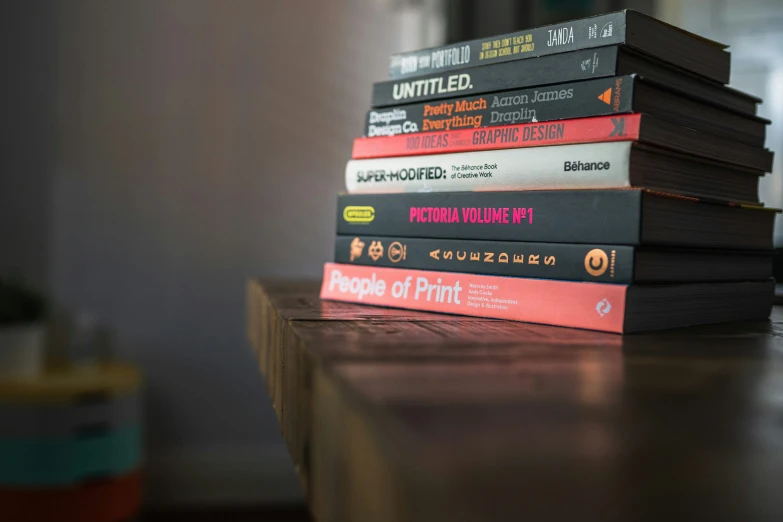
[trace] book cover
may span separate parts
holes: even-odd
[[[613,190],[560,190],[485,192],[446,192],[391,194],[339,194],[336,215],[338,235],[362,235],[429,238],[623,245],[681,245],[706,248],[769,249],[777,210],[755,206],[703,201],[695,198],[637,189],[617,189]]]
[[[625,141],[483,151],[408,157],[394,157],[348,161],[345,171],[346,190],[350,193],[449,192],[466,191],[493,191],[630,187],[630,157],[632,142]]]
[[[389,77],[394,79],[463,69],[467,67],[527,59],[554,54],[616,44],[624,44],[722,84],[729,83],[730,55],[725,50],[726,46],[654,19],[632,10],[625,10],[521,31],[438,47],[394,54],[390,59]]]
[[[608,116],[502,126],[495,127],[419,133],[410,135],[400,134],[391,136],[372,138],[358,138],[353,141],[352,159],[365,159],[445,153],[473,152],[487,150],[601,142],[639,140],[642,115],[638,114],[624,116]]]
[[[393,79],[428,74],[436,72],[453,70],[467,67],[536,57],[601,46],[625,43],[626,16],[624,12],[616,12],[603,15],[530,29],[508,34],[429,49],[393,54],[390,60],[389,77]]]
[[[364,135],[370,137],[437,131],[450,132],[460,130],[534,122],[543,122],[576,118],[612,115],[633,112],[635,76],[621,76],[574,82],[545,87],[538,87],[474,96],[464,96],[453,99],[391,107],[371,109],[366,116]]]
[[[438,73],[416,78],[386,81],[373,84],[371,102],[372,107],[380,107],[447,98],[473,93],[477,94],[576,81],[617,75],[619,48],[615,46],[587,50],[571,52],[528,60],[500,63],[489,66],[476,67],[452,74],[448,72]]]
[[[342,264],[454,272],[561,280],[602,282],[620,284],[632,284],[634,276],[635,247],[597,244],[542,243],[423,238],[413,238],[358,235],[354,236],[336,236],[334,261]]]
[[[597,283],[559,281],[479,275],[343,265],[326,263],[320,297],[324,299],[417,310],[521,321],[622,333],[623,329],[627,286]]]

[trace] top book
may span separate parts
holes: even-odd
[[[469,67],[517,60],[610,45],[623,44],[694,73],[723,84],[728,84],[730,72],[730,53],[725,50],[727,46],[691,33],[633,10],[612,13],[520,31],[500,36],[469,41],[451,45],[391,55],[390,78],[395,79]]]

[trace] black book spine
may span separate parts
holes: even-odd
[[[561,190],[556,191],[416,193],[398,194],[343,194],[338,197],[337,220],[337,235],[394,236],[398,237],[545,242],[562,243],[632,245],[639,245],[642,192],[637,190]]]
[[[365,136],[389,136],[406,133],[452,131],[495,126],[519,124],[534,121],[540,122],[626,113],[633,112],[634,88],[635,80],[634,76],[620,76],[551,86],[526,89],[395,107],[370,110],[367,115],[364,132]]]
[[[624,11],[599,16],[530,29],[495,37],[475,40],[457,44],[392,55],[390,60],[389,77],[393,79],[461,69],[466,67],[505,62],[609,45],[625,43],[626,27],[626,17]]]
[[[373,85],[371,106],[376,107],[398,105],[415,102],[434,100],[469,94],[479,94],[604,77],[617,75],[617,68],[619,47],[613,46],[588,50],[576,51],[533,59],[502,63],[467,69],[461,72],[450,73],[446,72],[415,78],[380,82]]]
[[[548,279],[629,284],[633,283],[634,247],[622,246],[492,241],[404,238],[357,235],[353,236],[337,236],[334,261],[338,263],[385,267]]]

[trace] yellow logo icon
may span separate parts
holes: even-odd
[[[609,265],[607,253],[600,249],[593,249],[587,253],[584,262],[585,269],[591,276],[599,276],[605,273]]]
[[[611,99],[612,89],[610,88],[608,89],[598,96],[598,99],[609,105],[611,104]]]
[[[373,206],[346,206],[343,212],[343,217],[345,221],[351,223],[364,224],[372,222],[375,216],[375,211]]]
[[[368,256],[374,260],[372,261],[376,261],[383,256],[384,249],[380,241],[372,241],[371,245],[368,248]]]
[[[388,248],[388,257],[391,262],[396,263],[406,258],[406,247],[399,242],[393,242]]]
[[[361,239],[357,237],[352,240],[350,247],[350,261],[352,262],[357,258],[361,257],[365,243],[360,240]]]

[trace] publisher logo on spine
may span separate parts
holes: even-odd
[[[620,102],[621,104],[621,98],[623,78],[617,78],[615,81],[615,85],[613,93],[612,104],[613,109],[615,112],[619,112]]]
[[[603,275],[606,271],[609,265],[607,253],[600,249],[593,249],[587,253],[584,262],[585,270],[591,275],[597,277]]]
[[[350,245],[350,261],[352,262],[357,258],[361,257],[365,244],[360,238],[356,237],[352,241]]]
[[[343,218],[347,223],[364,224],[372,222],[375,216],[375,211],[373,206],[346,206],[343,212]]]
[[[602,317],[611,312],[612,306],[610,302],[605,298],[596,304],[596,312]]]
[[[587,254],[584,261],[584,265],[587,272],[593,276],[598,277],[604,274],[609,269],[609,278],[614,278],[615,276],[616,250],[612,250],[609,256],[603,249],[592,249]]]
[[[372,241],[370,246],[368,247],[367,254],[372,260],[377,262],[382,256],[383,258],[384,249],[381,241]]]
[[[396,241],[389,245],[388,252],[388,257],[391,262],[397,263],[402,260],[406,260],[407,251],[407,247],[399,242]]]

